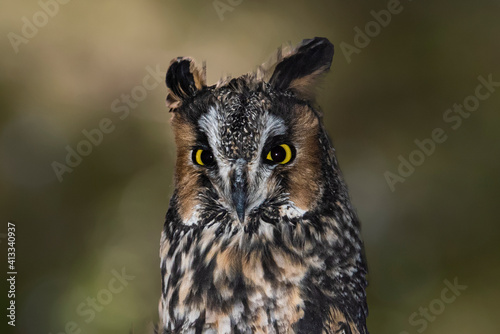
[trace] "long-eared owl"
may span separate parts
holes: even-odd
[[[367,271],[359,223],[351,204],[333,149],[322,122],[321,114],[314,101],[314,84],[330,69],[334,47],[326,38],[307,39],[287,53],[279,48],[274,66],[261,67],[255,72],[207,86],[205,80],[205,70],[198,68],[190,58],[176,58],[171,63],[166,76],[168,90],[167,105],[173,113],[172,121],[177,149],[174,189],[161,238],[161,269],[162,291],[159,308],[160,318],[159,333],[267,333],[271,334],[288,333],[351,333],[366,334],[367,305],[366,301]]]

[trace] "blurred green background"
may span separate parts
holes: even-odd
[[[16,222],[17,254],[16,328],[9,327],[3,310],[1,325],[9,333],[113,333],[144,332],[148,323],[157,321],[157,304],[160,293],[159,238],[172,189],[175,149],[165,104],[166,88],[148,73],[165,72],[172,57],[187,56],[206,62],[209,85],[224,75],[238,76],[255,69],[284,42],[325,35],[337,46],[333,66],[317,96],[362,224],[369,267],[369,326],[371,333],[498,333],[500,289],[498,202],[499,194],[500,87],[489,95],[455,130],[442,118],[446,111],[475,93],[479,75],[500,82],[500,3],[496,0],[462,1],[396,1],[252,1],[248,0],[194,1],[63,1],[3,1],[1,14],[0,139],[0,243],[5,264],[7,221]],[[448,138],[392,191],[383,173],[397,173],[400,155],[406,159],[418,148],[414,141],[428,139],[435,128],[442,128]],[[108,133],[94,136],[97,146],[58,181],[52,162],[64,164],[69,149],[91,150],[83,145],[85,130],[93,134],[103,121]],[[363,32],[367,23],[388,6],[398,12],[385,27],[369,24],[370,41],[346,58],[340,44],[355,46],[356,26]],[[444,280],[455,281],[468,287],[450,304],[441,302]],[[2,309],[7,308],[7,286],[2,279]],[[418,308],[432,306],[427,321]],[[123,270],[128,278],[114,279]]]

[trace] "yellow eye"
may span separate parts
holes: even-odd
[[[214,163],[215,162],[213,154],[210,151],[201,149],[195,149],[197,150],[193,150],[192,159],[194,163],[201,166],[210,165]]]
[[[289,163],[292,159],[293,155],[292,149],[289,145],[285,144],[281,144],[271,149],[267,155],[266,159],[272,162],[281,164],[285,164]]]

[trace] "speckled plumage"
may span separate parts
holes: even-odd
[[[315,38],[304,42],[278,62],[266,80],[252,73],[214,86],[206,86],[201,74],[187,57],[174,59],[167,74],[168,97],[167,104],[173,112],[173,124],[177,147],[175,186],[161,239],[161,265],[162,287],[159,333],[273,333],[366,333],[366,267],[358,220],[353,210],[331,145],[312,97],[311,88],[320,76],[329,69],[334,47],[324,38]],[[270,163],[266,158],[268,152],[282,143],[289,145],[294,158],[287,164]],[[197,149],[213,153],[214,163],[201,166],[192,160]]]

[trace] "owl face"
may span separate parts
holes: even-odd
[[[277,65],[270,80],[262,80],[251,74],[215,86],[207,87],[191,59],[183,58],[173,60],[167,75],[167,84],[170,90],[167,103],[174,112],[172,123],[175,133],[177,148],[176,183],[180,206],[179,210],[182,220],[187,224],[198,221],[203,212],[224,212],[243,224],[255,217],[263,206],[290,206],[304,212],[312,209],[321,195],[321,154],[319,116],[305,97],[316,78],[329,68],[331,59],[331,45],[316,41],[313,45],[288,57]]]

